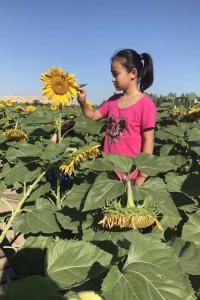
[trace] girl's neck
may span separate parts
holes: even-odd
[[[123,95],[128,98],[138,96],[143,94],[138,88],[134,86],[135,87],[129,87],[127,90],[123,91]]]

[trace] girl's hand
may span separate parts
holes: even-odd
[[[139,176],[136,178],[135,185],[136,189],[137,188],[141,187],[144,182],[146,179],[146,178]]]
[[[84,104],[86,101],[86,92],[83,88],[79,88],[78,91],[77,100],[80,104]]]

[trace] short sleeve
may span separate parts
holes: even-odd
[[[151,98],[149,99],[144,104],[142,110],[141,126],[142,130],[144,130],[150,128],[155,128],[156,124],[156,112],[157,110],[154,102]]]
[[[103,117],[107,117],[108,115],[110,103],[109,99],[103,103],[98,109],[98,110],[101,114]]]

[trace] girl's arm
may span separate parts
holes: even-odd
[[[85,105],[86,103],[86,93],[84,89],[83,88],[79,88],[79,91],[77,99],[79,103],[83,113],[86,117],[90,119],[95,120],[95,121],[100,119],[103,118],[103,117],[99,111],[97,110],[93,110],[89,108]]]

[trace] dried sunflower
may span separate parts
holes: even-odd
[[[59,106],[59,105],[63,106],[67,106],[69,103],[73,98],[73,97],[77,95],[79,86],[75,79],[75,75],[64,71],[61,67],[51,67],[49,73],[43,73],[41,76],[41,80],[46,84],[43,88],[43,94],[49,98],[52,102],[52,104]]]
[[[169,115],[172,117],[176,117],[180,115],[181,115],[181,113],[180,109],[176,107],[176,106],[175,104],[169,112]]]
[[[22,142],[27,140],[28,138],[27,134],[23,131],[18,129],[7,129],[6,131],[2,133],[3,135],[4,136],[8,138],[8,139],[20,141]]]
[[[131,182],[130,178],[126,181],[127,189],[127,204],[123,208],[120,202],[115,202],[114,204],[110,204],[103,208],[103,212],[104,216],[102,220],[97,224],[102,224],[102,226],[111,229],[112,227],[129,228],[145,228],[156,223],[159,229],[163,230],[157,218],[160,212],[156,207],[155,203],[151,197],[146,198],[143,205],[138,205],[136,206],[134,202],[133,197]]]
[[[65,173],[69,173],[70,175],[75,172],[75,167],[78,165],[80,161],[87,158],[91,158],[99,154],[100,152],[100,148],[99,150],[100,145],[96,145],[92,146],[90,145],[88,146],[82,147],[72,155],[72,156],[67,163],[60,166],[60,170]]]
[[[197,104],[192,107],[189,108],[187,112],[187,115],[193,119],[196,120],[200,118],[200,106],[198,102]]]
[[[25,111],[24,107],[23,107],[20,105],[19,105],[15,107],[15,110],[20,111],[18,112]]]
[[[158,212],[155,209],[147,208],[141,205],[136,206],[132,208],[123,207],[118,203],[115,204],[115,205],[108,207],[104,209],[104,218],[97,224],[102,224],[103,227],[112,228],[112,227],[129,228],[145,228],[150,226],[156,223],[157,227],[162,230],[163,230],[161,225],[158,220],[157,217]]]

